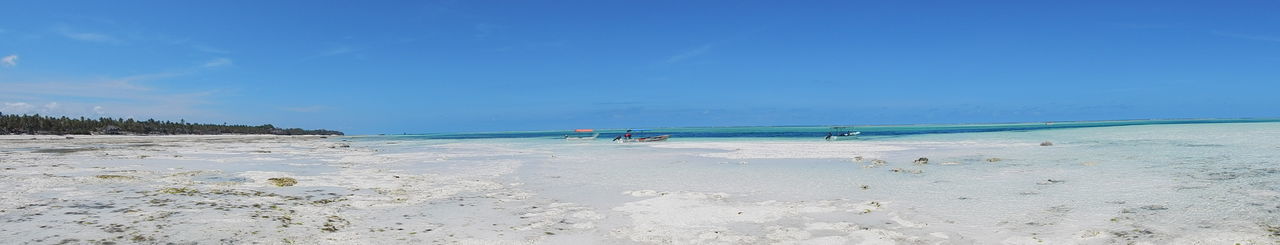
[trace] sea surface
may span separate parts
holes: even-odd
[[[824,141],[828,126],[787,127],[651,128],[639,136],[671,134],[670,141],[625,143],[608,140],[624,130],[602,130],[597,140],[564,140],[565,131],[327,137],[281,136],[123,136],[47,137],[33,140],[14,135],[0,147],[0,236],[31,244],[131,242],[181,243],[416,244],[1280,244],[1280,121],[1211,119],[949,125],[853,126],[865,135],[852,140]],[[273,183],[286,176],[297,181],[292,186]]]
[[[403,150],[416,151],[429,144],[456,147],[487,146],[545,154],[549,159],[511,158],[522,163],[512,179],[541,196],[592,207],[606,216],[599,230],[620,230],[636,241],[654,241],[632,233],[637,229],[655,229],[672,233],[662,239],[693,241],[706,232],[732,232],[736,234],[765,234],[797,230],[806,239],[816,238],[829,231],[805,229],[844,221],[861,227],[895,232],[913,240],[957,244],[1106,244],[1129,243],[1174,244],[1274,244],[1280,241],[1280,121],[1272,119],[1199,119],[991,124],[863,126],[835,129],[829,126],[652,128],[638,135],[673,135],[668,142],[621,144],[608,140],[626,129],[597,130],[602,137],[593,141],[565,141],[563,135],[584,135],[570,131],[548,131],[372,136],[355,140],[419,142]],[[771,219],[736,223],[731,216],[665,224],[662,217],[681,217],[717,209],[774,208],[773,203],[792,205],[843,201],[882,204],[878,219],[832,213],[792,213]],[[646,199],[624,194],[639,191],[701,196],[724,195],[724,199],[669,200],[662,196]],[[836,129],[863,132],[857,140],[826,142],[821,138]],[[617,241],[619,233],[600,232],[592,236],[600,242]],[[858,240],[851,234],[835,235],[847,242]],[[655,224],[640,224],[641,220],[657,220]],[[928,157],[928,163],[915,162]]]
[[[486,132],[409,134],[401,135],[379,135],[402,137],[398,139],[468,139],[537,138],[561,139],[565,136],[588,136],[594,133],[600,133],[602,138],[610,138],[621,135],[631,129],[637,136],[656,135],[670,135],[674,138],[764,138],[822,138],[828,133],[855,131],[861,132],[860,138],[871,139],[913,135],[1021,131],[1120,126],[1141,125],[1192,124],[1267,122],[1280,122],[1280,119],[1163,119],[1159,120],[1080,121],[1056,122],[1014,123],[962,124],[879,125],[790,126],[705,127],[649,128],[619,129],[596,129],[592,132],[576,132],[572,129],[559,130]]]

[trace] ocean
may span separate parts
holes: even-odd
[[[862,138],[871,139],[912,135],[1018,131],[1043,130],[1100,127],[1141,125],[1185,124],[1235,123],[1258,122],[1280,122],[1280,119],[1166,119],[1156,120],[1081,121],[1018,123],[952,124],[888,125],[844,125],[822,126],[754,126],[732,127],[686,127],[664,128],[636,128],[641,130],[634,133],[644,135],[670,135],[674,138],[820,138],[831,132],[859,131]],[[602,138],[611,138],[625,133],[628,129],[595,129],[592,133],[576,132],[572,129],[560,130],[481,132],[453,133],[436,133],[393,135],[381,135],[399,137],[403,139],[491,139],[514,138],[537,138],[560,139],[567,135],[578,136],[588,136],[594,133],[600,133]],[[843,127],[838,130],[832,127]]]

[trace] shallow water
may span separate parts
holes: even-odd
[[[280,137],[149,138],[145,137],[9,140],[0,145],[0,195],[0,234],[28,243],[83,242],[223,242],[227,243],[648,244],[1124,244],[1280,244],[1280,141],[1280,122],[1163,124],[899,135],[829,143],[818,137],[673,138],[665,143],[617,143],[606,140],[566,141],[543,137],[440,139],[415,136],[348,137],[327,139]],[[266,180],[283,177],[296,178],[297,186],[275,187]],[[43,149],[72,149],[98,146],[94,151],[35,153]],[[118,180],[99,175],[122,175]],[[912,163],[923,156],[928,163]]]
[[[886,211],[924,227],[890,225],[882,228],[924,234],[940,232],[972,242],[991,243],[1045,240],[1073,243],[1152,242],[1179,242],[1276,241],[1267,229],[1280,223],[1280,162],[1280,123],[1238,123],[1222,124],[1148,125],[1027,131],[915,135],[862,141],[847,146],[848,157],[831,156],[757,159],[706,157],[720,153],[741,151],[753,144],[776,146],[791,144],[796,140],[738,139],[723,141],[706,138],[689,143],[678,140],[641,146],[601,142],[575,143],[526,140],[523,147],[555,153],[556,160],[526,164],[519,172],[520,179],[539,194],[604,210],[642,199],[617,194],[638,189],[671,192],[726,193],[745,203],[773,200],[794,202],[841,199],[875,201],[887,204]],[[785,147],[840,149],[847,142],[815,142]],[[889,164],[868,169],[870,157],[857,164],[851,157],[877,155]],[[890,145],[902,148],[887,151],[859,152],[859,144]],[[701,142],[734,142],[703,150]],[[918,165],[911,162],[919,157],[929,157],[929,164]],[[1038,145],[1049,140],[1053,146]]]

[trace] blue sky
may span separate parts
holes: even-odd
[[[1280,18],[1278,1],[666,1],[416,1],[371,3],[344,1],[19,1],[0,3],[0,91],[0,112],[147,118],[337,129],[356,134],[680,126],[881,124],[1220,117],[1280,117]]]

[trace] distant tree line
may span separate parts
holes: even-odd
[[[263,134],[286,135],[343,135],[341,131],[325,130],[306,130],[298,128],[277,128],[269,123],[261,126],[202,124],[188,123],[183,120],[178,122],[160,121],[149,119],[145,121],[120,118],[105,118],[91,119],[83,117],[76,118],[41,116],[37,114],[31,115],[21,115],[5,114],[0,111],[0,134],[105,134],[128,135],[165,135],[188,134],[206,135],[219,134]]]

